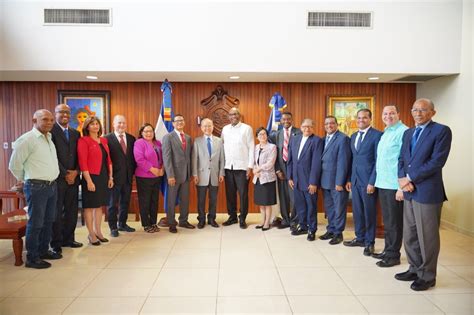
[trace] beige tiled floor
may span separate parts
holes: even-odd
[[[204,230],[180,230],[176,236],[164,230],[156,234],[145,234],[137,222],[129,222],[139,230],[135,233],[125,233],[100,247],[85,246],[79,249],[64,249],[64,258],[53,262],[53,267],[46,270],[35,270],[13,266],[13,256],[10,241],[0,240],[0,315],[27,314],[332,314],[474,314],[474,239],[449,230],[442,230],[442,248],[440,253],[437,286],[427,292],[413,292],[408,283],[396,281],[393,277],[394,273],[407,270],[406,258],[402,256],[402,265],[386,269],[375,267],[376,260],[362,255],[362,248],[348,248],[341,245],[332,246],[323,241],[307,242],[304,236],[292,237],[287,230],[273,229],[265,233],[252,227],[242,231],[237,225],[216,229],[207,226]],[[86,242],[85,227],[77,227],[77,240]],[[249,224],[257,224],[259,215],[249,215]],[[344,238],[349,239],[354,236],[349,227]],[[383,240],[376,240],[377,251],[383,247]],[[321,220],[318,235],[324,232],[324,220]],[[222,222],[226,216],[219,216],[218,222]]]

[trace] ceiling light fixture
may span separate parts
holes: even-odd
[[[229,79],[233,80],[237,80],[240,79],[240,76],[230,76]]]
[[[369,77],[368,80],[374,81],[375,80],[379,80],[379,77]]]
[[[99,78],[96,76],[89,75],[85,77],[87,78],[86,79],[92,80],[96,80]]]

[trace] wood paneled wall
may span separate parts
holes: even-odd
[[[326,114],[326,97],[332,95],[375,95],[374,126],[382,131],[381,108],[388,104],[396,104],[400,107],[402,120],[408,125],[412,125],[410,109],[416,97],[416,84],[369,83],[365,84],[355,83],[194,83],[178,82],[173,84],[173,112],[184,114],[186,122],[186,130],[193,138],[201,134],[196,122],[197,115],[203,115],[204,111],[200,104],[201,100],[209,96],[218,84],[222,85],[229,94],[240,99],[240,108],[244,121],[252,126],[254,130],[260,126],[266,126],[269,114],[268,103],[273,93],[278,92],[287,100],[288,110],[292,111],[297,127],[303,118],[309,117],[315,120],[316,124],[315,132],[320,136],[324,134],[323,121]],[[70,82],[1,82],[0,87],[1,94],[0,103],[0,138],[2,143],[9,142],[9,149],[4,149],[0,157],[0,190],[6,190],[14,184],[14,178],[8,171],[8,161],[11,154],[11,143],[20,135],[32,127],[31,118],[34,111],[41,108],[53,110],[57,103],[57,90],[109,90],[111,94],[111,117],[117,113],[127,116],[129,132],[136,135],[140,125],[148,121],[155,125],[160,110],[162,95],[160,90],[161,82],[112,82],[108,83]],[[226,212],[224,188],[219,191],[218,212]],[[192,189],[190,211],[196,211],[196,191]],[[249,197],[251,206],[250,211],[259,212],[253,205],[253,188]]]

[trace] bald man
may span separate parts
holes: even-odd
[[[35,112],[33,118],[33,129],[19,137],[13,145],[13,152],[9,164],[9,170],[20,183],[24,183],[23,188],[28,206],[28,212],[29,218],[26,229],[26,244],[27,256],[26,267],[40,269],[49,268],[51,264],[44,260],[58,259],[63,258],[61,254],[49,250],[49,244],[51,239],[52,225],[56,216],[57,204],[57,187],[56,180],[59,174],[58,160],[55,146],[51,138],[51,130],[54,124],[54,117],[50,111],[42,109]]]

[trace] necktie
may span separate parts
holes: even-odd
[[[416,127],[416,128],[411,141],[411,152],[413,152],[422,129],[421,127]]]
[[[125,155],[126,153],[127,148],[124,140],[124,136],[122,133],[120,136],[119,134],[120,140],[120,144],[124,153]]]
[[[65,129],[64,130],[64,134],[68,142],[69,142],[69,133],[67,128]]]
[[[212,155],[211,139],[210,137],[207,137],[207,147],[209,155],[210,158]]]
[[[360,131],[359,132],[359,138],[357,140],[355,147],[355,148],[358,152],[360,146],[362,142],[362,137],[363,139],[364,132]]]
[[[326,149],[332,137],[333,136],[327,136],[326,138],[325,145],[324,149]]]
[[[182,144],[183,151],[186,151],[186,141],[184,133],[180,133],[181,140]]]
[[[288,160],[288,153],[289,135],[289,131],[288,129],[284,129],[284,139],[282,155],[284,161],[287,162]]]

